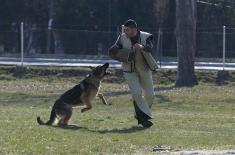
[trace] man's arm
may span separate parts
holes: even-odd
[[[143,48],[144,51],[152,53],[153,47],[153,35],[152,35],[146,39],[146,44]]]
[[[153,47],[153,36],[152,35],[150,36],[146,39],[146,45],[142,45],[138,43],[136,43],[133,47],[136,49],[142,49],[147,52],[152,53]]]
[[[130,61],[134,60],[134,52],[131,52],[133,51],[127,49],[123,49],[123,47],[120,40],[120,34],[116,41],[114,45],[111,46],[111,48],[109,48],[108,53],[111,58],[115,60],[117,60],[121,62],[132,62]]]
[[[120,35],[119,35],[115,43],[113,43],[115,44],[111,46],[108,50],[108,54],[112,59],[116,59],[116,54],[118,51],[118,50],[122,49],[122,46],[120,40]]]

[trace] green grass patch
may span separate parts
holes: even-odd
[[[154,74],[154,81],[156,89],[156,99],[152,109],[154,118],[153,120],[154,126],[149,129],[144,129],[139,126],[133,116],[134,112],[129,91],[125,81],[120,74],[115,74],[105,79],[103,84],[101,90],[105,95],[110,105],[106,106],[101,103],[98,98],[94,103],[94,108],[89,112],[82,114],[79,108],[74,109],[74,113],[70,124],[72,125],[65,128],[40,126],[36,122],[36,117],[39,116],[44,120],[48,119],[51,107],[56,99],[65,91],[81,80],[90,71],[84,68],[55,68],[49,69],[31,68],[20,78],[16,76],[12,67],[2,67],[0,70],[0,131],[0,154],[91,154],[122,154],[145,153],[153,153],[152,148],[157,145],[163,145],[170,146],[173,150],[196,149],[209,149],[218,150],[235,148],[235,98],[234,94],[235,90],[233,83],[235,74],[232,73],[227,85],[219,86],[215,84],[216,73],[211,71],[209,72],[197,72],[200,84],[192,88],[174,88],[175,70],[164,70]]]

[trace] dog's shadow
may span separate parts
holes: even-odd
[[[137,126],[133,126],[129,128],[116,129],[106,130],[98,130],[90,129],[86,127],[82,127],[75,125],[68,125],[66,126],[55,126],[55,127],[67,130],[80,130],[82,129],[86,131],[91,132],[103,134],[110,133],[117,133],[121,134],[132,133],[141,131],[147,129],[142,127]]]
[[[53,127],[62,129],[71,130],[78,130],[84,127],[80,127],[76,125],[65,125],[67,126],[61,125],[57,125],[59,126],[53,126]]]

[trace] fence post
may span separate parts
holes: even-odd
[[[158,31],[158,35],[157,48],[157,54],[159,57],[159,64],[161,69],[161,29],[160,27]]]
[[[225,59],[226,55],[226,26],[223,26],[223,70],[225,70],[225,63],[226,63],[225,61],[226,57]]]
[[[25,23],[21,22],[21,66],[23,69],[24,61],[24,24]]]

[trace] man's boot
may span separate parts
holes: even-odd
[[[139,125],[140,123],[143,127],[148,128],[149,128],[154,124],[150,121],[148,121],[152,118],[150,117],[140,110],[135,101],[133,102],[135,110],[135,115],[136,113],[135,118],[137,119],[138,123]]]

